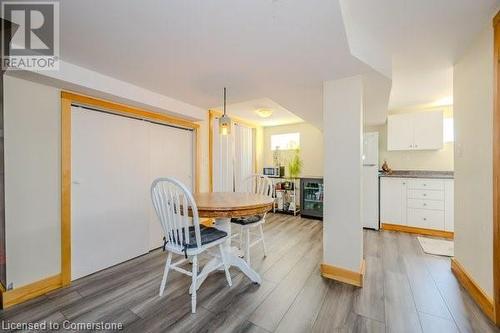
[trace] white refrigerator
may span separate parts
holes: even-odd
[[[363,142],[363,154],[362,158],[363,164],[363,222],[362,224],[364,228],[369,228],[377,230],[379,229],[379,197],[378,162],[378,132],[370,132],[368,133],[364,133]]]

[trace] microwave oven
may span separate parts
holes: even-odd
[[[263,170],[263,175],[270,177],[277,177],[277,178],[286,176],[285,175],[285,167],[283,166],[279,166],[281,167],[264,167]]]

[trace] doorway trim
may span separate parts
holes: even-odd
[[[194,165],[195,181],[194,188],[197,193],[200,187],[200,164],[201,160],[200,137],[200,125],[192,121],[175,117],[157,112],[153,112],[96,98],[65,91],[61,91],[61,280],[62,286],[68,286],[71,282],[71,140],[71,106],[74,105],[86,106],[99,109],[108,112],[133,118],[141,119],[192,130],[195,136],[194,153],[195,161]]]

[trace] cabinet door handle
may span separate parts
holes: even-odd
[[[426,195],[424,192],[423,196],[425,197]]]
[[[427,206],[427,204],[425,203],[423,203],[423,206]]]
[[[424,218],[422,219],[425,221],[428,219]]]
[[[426,185],[424,182],[423,186],[425,187]]]

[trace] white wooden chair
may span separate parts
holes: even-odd
[[[171,178],[158,178],[152,183],[151,190],[151,194],[154,207],[159,220],[162,226],[165,238],[165,249],[168,253],[161,283],[159,295],[162,296],[164,291],[169,270],[172,269],[192,277],[191,299],[192,305],[192,313],[196,313],[196,305],[197,281],[204,276],[198,274],[198,255],[215,246],[219,246],[221,262],[218,268],[223,267],[225,271],[227,281],[230,287],[232,283],[222,245],[226,241],[228,236],[226,232],[213,228],[211,228],[200,225],[197,206],[192,195],[189,191],[182,183],[175,179]],[[186,262],[188,258],[192,258],[192,271],[190,272],[177,266]],[[184,258],[172,264],[172,254],[184,255]],[[192,213],[192,218],[188,215],[190,210]]]
[[[244,243],[244,249],[245,253],[244,256],[246,261],[250,266],[250,248],[262,242],[264,256],[266,256],[266,249],[264,237],[263,226],[262,226],[265,222],[266,213],[262,215],[256,215],[236,218],[232,218],[231,223],[240,225],[240,232],[234,236],[239,236],[239,247],[241,251]],[[243,180],[239,187],[238,192],[243,192],[260,194],[272,197],[273,193],[272,184],[271,180],[267,176],[259,175],[252,175]],[[250,231],[254,228],[259,228],[259,233],[253,233]],[[252,235],[258,237],[252,241],[251,238]]]

